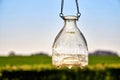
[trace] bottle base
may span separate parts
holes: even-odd
[[[66,68],[71,69],[75,67],[76,69],[76,67],[79,68],[83,69],[83,68],[87,66],[88,65],[83,66],[80,64],[63,64],[61,65],[55,65],[55,68],[56,66],[59,70],[59,68],[68,67]]]
[[[74,55],[70,54],[72,55],[66,55],[68,56],[63,55],[65,56],[61,55],[62,57],[62,58],[58,56],[56,56],[56,59],[53,59],[53,65],[54,65],[58,68],[64,67],[68,67],[70,69],[73,67],[78,67],[82,68],[88,65],[88,59],[87,55],[81,55],[83,54],[78,55]],[[61,58],[61,59],[60,60],[60,58]]]

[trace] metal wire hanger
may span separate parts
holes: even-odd
[[[64,0],[61,0],[61,10],[59,15],[63,20],[64,18],[63,10],[64,4]],[[78,0],[75,0],[77,11],[77,15],[76,13],[77,17],[77,19],[78,21],[81,15],[81,13],[79,11]]]

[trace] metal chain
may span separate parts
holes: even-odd
[[[63,10],[64,0],[61,0],[61,11],[59,15],[62,19],[64,15],[63,14]]]
[[[59,15],[63,20],[64,18],[63,10],[64,4],[64,0],[61,0],[61,11]],[[77,9],[77,21],[81,15],[81,12],[80,14],[79,9],[78,0],[75,0],[76,5]]]
[[[81,15],[81,12],[80,14],[79,9],[78,0],[75,0],[77,9],[77,14],[78,20]]]

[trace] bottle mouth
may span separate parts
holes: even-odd
[[[79,18],[76,16],[69,15],[71,16],[65,16],[62,18],[67,19],[73,19],[77,20]]]

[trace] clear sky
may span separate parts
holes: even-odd
[[[60,30],[63,26],[63,21],[59,16],[61,1],[62,0],[0,0],[0,55],[7,55],[10,51],[14,51],[18,54],[28,55],[31,53],[42,51],[51,54],[52,52],[52,45],[55,37]],[[89,51],[91,52],[99,49],[104,50],[109,50],[117,52],[120,54],[120,0],[78,0],[79,2],[80,11],[82,15],[77,23],[78,26],[86,38],[88,45]],[[64,13],[66,15],[72,15],[76,14],[76,9],[75,5],[74,0],[65,0],[65,4]]]

